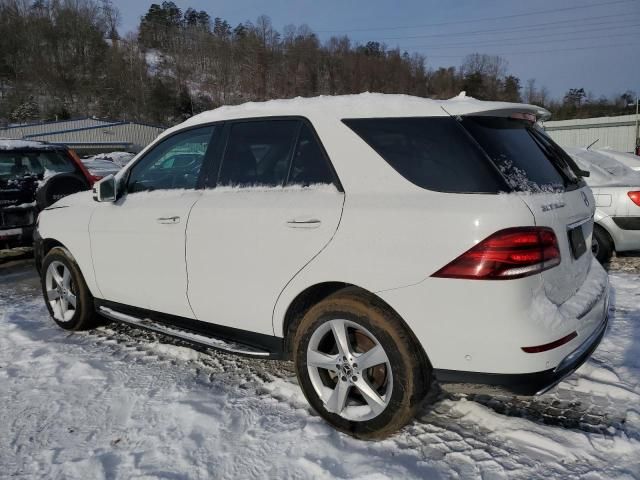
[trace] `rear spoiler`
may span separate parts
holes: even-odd
[[[472,116],[488,116],[511,117],[522,118],[528,115],[535,116],[535,121],[546,121],[551,117],[551,113],[547,110],[543,108],[531,105],[523,105],[513,106],[515,107],[504,108],[468,113],[465,115]]]
[[[544,108],[535,105],[511,102],[491,101],[483,101],[470,97],[466,96],[466,92],[462,92],[457,96],[445,101],[443,108],[449,115],[458,116],[484,116],[517,117],[524,118],[527,116],[535,116],[535,121],[543,121],[547,120],[551,117],[551,113]]]

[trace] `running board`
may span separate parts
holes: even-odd
[[[242,355],[267,358],[271,356],[270,352],[258,349],[241,344],[203,335],[197,333],[174,328],[152,320],[147,318],[140,318],[125,314],[104,306],[100,306],[97,311],[102,315],[113,320],[160,333],[189,342],[209,347],[218,350]]]

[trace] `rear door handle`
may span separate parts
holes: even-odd
[[[291,228],[318,228],[321,224],[321,220],[314,218],[295,218],[287,221],[287,226]]]
[[[176,224],[180,222],[180,217],[178,216],[173,216],[171,217],[160,217],[156,219],[157,222],[161,224]]]

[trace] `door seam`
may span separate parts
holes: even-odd
[[[187,252],[188,232],[190,216],[193,209],[202,197],[202,192],[200,192],[200,196],[196,199],[189,209],[185,225],[184,236],[184,260],[186,279],[186,287],[185,294],[187,301],[189,307],[194,319],[198,319],[191,304],[189,296],[189,270]]]
[[[282,295],[286,289],[302,270],[303,270],[316,258],[324,251],[333,240],[338,231],[340,227],[343,216],[346,199],[346,193],[343,193],[342,205],[340,211],[340,216],[336,227],[332,235],[322,248],[314,255],[297,271],[294,274],[289,280],[283,287],[277,297],[272,310],[272,328],[274,336],[281,336],[276,333],[275,326],[275,311],[279,301]],[[283,334],[284,337],[284,331]]]

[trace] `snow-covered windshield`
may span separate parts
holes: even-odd
[[[71,159],[62,152],[53,150],[29,151],[0,151],[0,180],[6,181],[18,179],[27,176],[34,176],[40,178],[57,173],[64,173],[75,172],[76,168]]]

